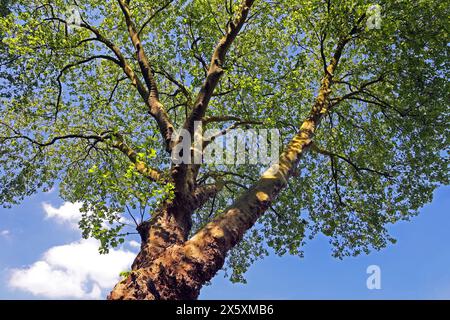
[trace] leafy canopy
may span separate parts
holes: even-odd
[[[224,67],[225,73],[211,101],[207,116],[233,116],[262,123],[255,127],[279,129],[284,143],[290,139],[310,110],[324,74],[324,63],[329,61],[340,38],[349,32],[371,5],[379,4],[382,10],[381,29],[363,29],[347,46],[334,76],[331,103],[336,105],[323,121],[310,154],[301,161],[298,173],[271,209],[228,258],[232,281],[244,281],[242,276],[252,261],[267,254],[268,246],[281,255],[287,253],[301,255],[304,242],[320,233],[329,237],[335,257],[343,257],[382,248],[392,241],[385,226],[414,216],[419,208],[432,199],[433,190],[440,184],[448,184],[448,105],[450,89],[448,83],[448,4],[438,0],[396,1],[328,0],[297,0],[265,1],[256,1],[247,22],[230,50]],[[64,200],[84,203],[85,214],[80,224],[84,236],[101,239],[103,251],[124,241],[130,216],[137,220],[149,219],[152,211],[161,202],[174,195],[171,183],[153,183],[137,171],[136,164],[113,145],[122,141],[135,150],[138,160],[164,172],[171,165],[156,126],[138,92],[115,61],[111,49],[88,28],[66,25],[73,1],[37,1],[19,0],[2,7],[0,22],[0,202],[6,205],[16,204],[24,197],[57,184]],[[204,66],[208,63],[213,49],[239,4],[237,0],[130,1],[131,14],[136,23],[158,84],[162,102],[176,126],[181,126],[205,76]],[[80,0],[76,2],[84,25],[92,26],[119,49],[139,78],[136,58],[119,5],[113,1]],[[199,184],[220,177],[228,181],[224,190],[195,214],[193,233],[219,212],[244,188],[249,187],[264,167],[257,165],[223,166],[202,166]],[[223,128],[224,123],[213,123],[210,127]]]

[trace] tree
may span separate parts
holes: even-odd
[[[58,185],[62,199],[83,203],[83,218],[80,224],[84,236],[100,239],[102,252],[123,242],[130,230],[126,221],[133,220],[143,243],[131,269],[109,294],[110,299],[196,299],[201,289],[221,268],[228,269],[231,281],[245,281],[243,275],[253,261],[268,254],[269,247],[277,254],[301,255],[304,242],[320,233],[328,236],[338,258],[378,250],[395,241],[386,231],[386,225],[411,218],[428,201],[438,185],[448,184],[448,41],[448,7],[443,1],[373,1],[229,0],[191,1],[183,0],[133,1],[36,1],[20,0],[13,3],[0,24],[2,42],[0,132],[0,200],[5,206],[16,204],[26,196]],[[203,151],[194,145],[195,122],[200,120],[205,128],[219,129],[217,136],[226,136],[240,128],[277,128],[283,145],[276,164],[203,164],[173,163],[171,155],[180,142],[188,142],[192,153]],[[175,135],[180,128],[191,134],[191,140]],[[210,145],[206,140],[199,145],[206,152]]]

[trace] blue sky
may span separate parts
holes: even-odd
[[[340,260],[331,257],[327,239],[320,237],[306,244],[304,258],[286,256],[281,258],[273,255],[255,263],[246,274],[248,284],[232,284],[220,273],[213,280],[211,285],[203,288],[200,299],[414,299],[450,299],[450,229],[450,187],[441,187],[435,193],[433,202],[425,206],[418,217],[409,222],[402,222],[390,227],[391,234],[397,238],[398,242],[381,251],[357,257]],[[107,256],[98,256],[96,244],[93,240],[80,240],[80,234],[75,225],[79,216],[76,205],[63,203],[58,197],[56,192],[38,194],[25,200],[22,204],[11,209],[0,209],[0,299],[80,298],[85,299],[103,298],[117,279],[117,274],[127,268],[137,249],[137,243],[131,241]],[[378,265],[381,270],[381,290],[369,290],[366,286],[367,275],[366,270],[369,265]]]

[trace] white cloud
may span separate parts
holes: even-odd
[[[128,242],[129,246],[133,248],[140,248],[141,246],[142,245],[138,242],[134,240],[132,240]]]
[[[95,240],[89,239],[73,242],[66,245],[56,246],[51,248],[43,254],[42,259],[25,268],[17,269],[12,270],[9,280],[9,285],[14,288],[29,292],[35,295],[50,298],[63,298],[96,299],[102,298],[106,292],[112,288],[119,279],[119,273],[129,269],[135,254],[129,251],[123,250],[110,250],[110,253],[106,255],[100,255],[98,252],[99,243]]]
[[[9,236],[10,235],[10,231],[8,230],[1,230],[0,232],[0,236],[5,237],[5,238]]]
[[[75,203],[65,202],[58,208],[57,208],[50,204],[45,201],[42,205],[46,215],[46,218],[55,219],[58,223],[71,225],[69,226],[77,230],[78,226],[78,222],[80,221],[82,214],[80,211],[82,204],[77,202]]]
[[[78,229],[78,224],[81,219],[82,215],[80,211],[83,203],[77,202],[73,203],[69,202],[65,202],[58,208],[47,202],[43,202],[42,205],[44,211],[47,219],[53,219],[59,223],[68,225],[74,229]],[[131,225],[132,221],[124,217],[120,217],[119,220],[120,223]],[[105,227],[109,227],[109,224],[105,223],[104,224]]]
[[[128,250],[111,249],[108,255],[100,255],[98,251],[99,241],[92,239],[83,239],[71,243],[52,247],[43,254],[41,259],[28,266],[21,268],[12,269],[9,278],[9,286],[14,289],[25,291],[37,296],[54,299],[59,298],[96,299],[102,298],[119,280],[119,273],[128,270],[136,254],[133,249],[141,247],[139,243],[133,240],[128,243]],[[42,205],[45,214],[45,218],[69,226],[74,229],[78,229],[78,223],[83,215],[80,211],[81,203],[64,202],[61,206],[56,207],[45,201]]]
[[[4,229],[5,230],[0,230],[0,239],[2,238],[6,240],[6,241],[10,241],[11,239],[11,234],[10,230]]]

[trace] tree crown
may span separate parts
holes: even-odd
[[[223,129],[230,127],[277,128],[283,144],[287,144],[309,113],[330,61],[341,44],[346,42],[338,66],[332,75],[333,88],[327,103],[331,105],[316,135],[309,155],[301,160],[296,176],[258,224],[230,254],[228,261],[233,271],[232,280],[243,281],[242,274],[253,260],[266,254],[269,246],[278,254],[301,254],[304,242],[320,233],[330,237],[334,256],[341,257],[381,248],[394,241],[387,232],[386,225],[415,216],[419,208],[432,199],[433,190],[440,184],[448,184],[447,156],[448,136],[448,6],[442,1],[366,1],[356,0],[334,1],[260,1],[255,2],[240,31],[222,57],[219,52],[221,79],[206,102],[208,108],[201,120],[210,128]],[[1,10],[0,27],[0,102],[0,202],[6,205],[16,204],[24,197],[58,184],[62,199],[83,203],[85,214],[80,224],[84,236],[101,239],[103,251],[122,242],[127,230],[125,216],[139,222],[150,218],[151,210],[174,197],[175,183],[170,177],[171,160],[165,131],[183,127],[196,110],[218,41],[233,33],[239,22],[242,4],[237,1],[140,0],[111,2],[88,0],[73,2],[54,0],[45,2],[20,0]],[[240,191],[250,187],[266,165],[202,165],[196,180],[197,185],[206,185],[220,181],[225,187],[194,214],[193,233],[225,208]],[[373,3],[381,7],[380,29],[368,26]],[[153,109],[150,100],[156,98],[164,113]]]

